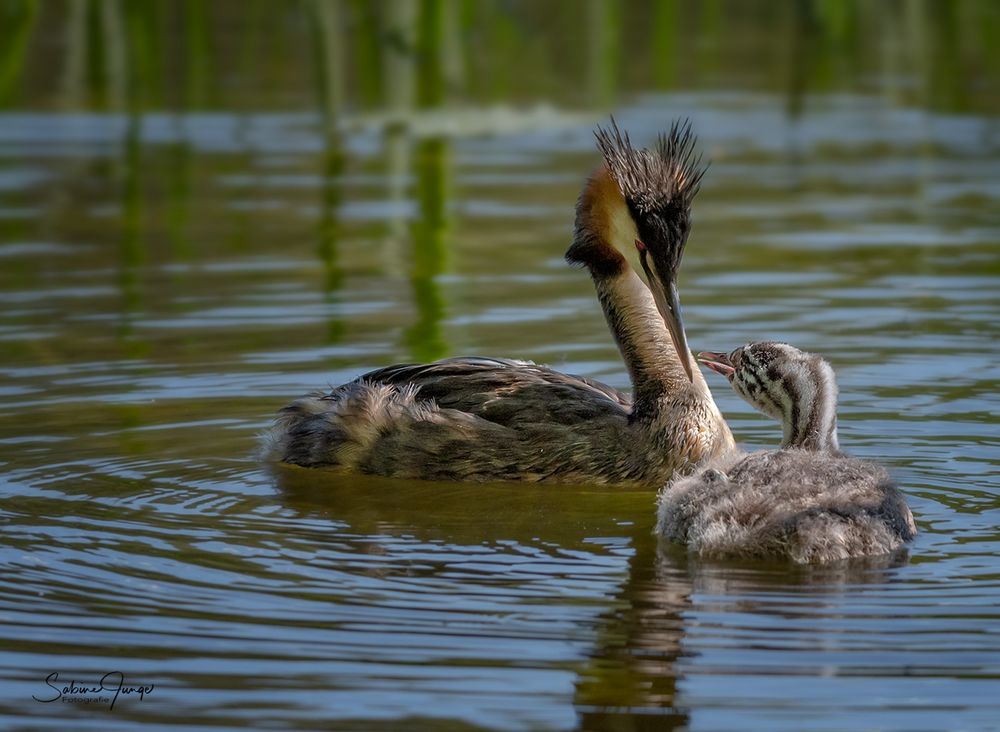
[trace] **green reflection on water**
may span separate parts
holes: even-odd
[[[404,339],[415,361],[434,361],[448,353],[448,347],[443,338],[440,325],[445,313],[444,303],[436,278],[444,271],[448,237],[449,143],[442,139],[428,139],[418,144],[416,152],[417,184],[420,217],[412,227],[413,249],[413,261],[410,279],[418,321],[405,330]]]

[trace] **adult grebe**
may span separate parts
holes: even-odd
[[[677,478],[662,491],[659,503],[657,532],[662,536],[687,545],[690,550],[707,557],[787,558],[799,563],[823,562],[892,553],[917,534],[911,511],[885,470],[876,464],[851,458],[838,451],[836,408],[837,389],[832,368],[821,358],[783,343],[759,342],[740,347],[729,354],[702,352],[698,360],[729,379],[736,392],[757,409],[782,422],[785,436],[780,450],[748,454],[735,451],[711,461],[690,476]]]
[[[371,372],[326,394],[308,395],[283,408],[264,441],[264,454],[272,459],[307,467],[332,467],[401,478],[472,481],[506,480],[660,485],[678,469],[689,469],[733,446],[732,437],[699,370],[692,367],[677,296],[676,277],[690,227],[690,206],[704,171],[688,123],[675,123],[653,150],[635,149],[612,121],[612,130],[597,129],[596,136],[605,161],[587,181],[577,204],[574,239],[565,258],[588,268],[608,323],[627,366],[633,386],[632,397],[588,378],[564,374],[529,362],[487,358],[452,358],[421,365],[397,365]],[[623,254],[635,246],[650,283],[647,289]]]

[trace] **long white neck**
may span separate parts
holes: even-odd
[[[620,273],[610,276],[594,276],[595,287],[606,319],[630,375],[634,391],[634,399],[637,405],[648,403],[666,394],[678,394],[696,390],[711,400],[710,392],[699,370],[694,369],[695,380],[693,384],[689,381],[650,291],[632,268],[626,265]],[[689,359],[690,354],[682,354]]]

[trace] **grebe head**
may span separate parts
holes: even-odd
[[[698,355],[699,362],[728,378],[735,391],[754,408],[783,423],[785,435],[784,446],[812,449],[838,449],[836,418],[837,387],[833,369],[820,356],[802,351],[788,344],[770,341],[749,343],[728,353],[702,352]]]
[[[687,340],[682,320],[676,279],[690,229],[690,207],[706,169],[694,152],[695,139],[688,121],[675,121],[667,134],[661,135],[653,149],[636,149],[612,120],[611,128],[596,130],[598,145],[605,158],[605,165],[595,175],[581,197],[580,208],[585,224],[603,226],[606,240],[614,246],[619,259],[624,263],[621,250],[635,247],[658,309],[664,321],[688,378],[693,380]]]

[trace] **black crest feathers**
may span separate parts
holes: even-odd
[[[692,133],[690,119],[681,119],[673,122],[668,132],[660,135],[653,150],[634,148],[627,133],[623,133],[612,118],[609,130],[598,127],[595,133],[598,146],[606,161],[610,171],[626,200],[644,214],[656,213],[670,207],[689,209],[692,201],[699,190],[701,181],[708,167],[701,155],[695,155],[696,136]]]

